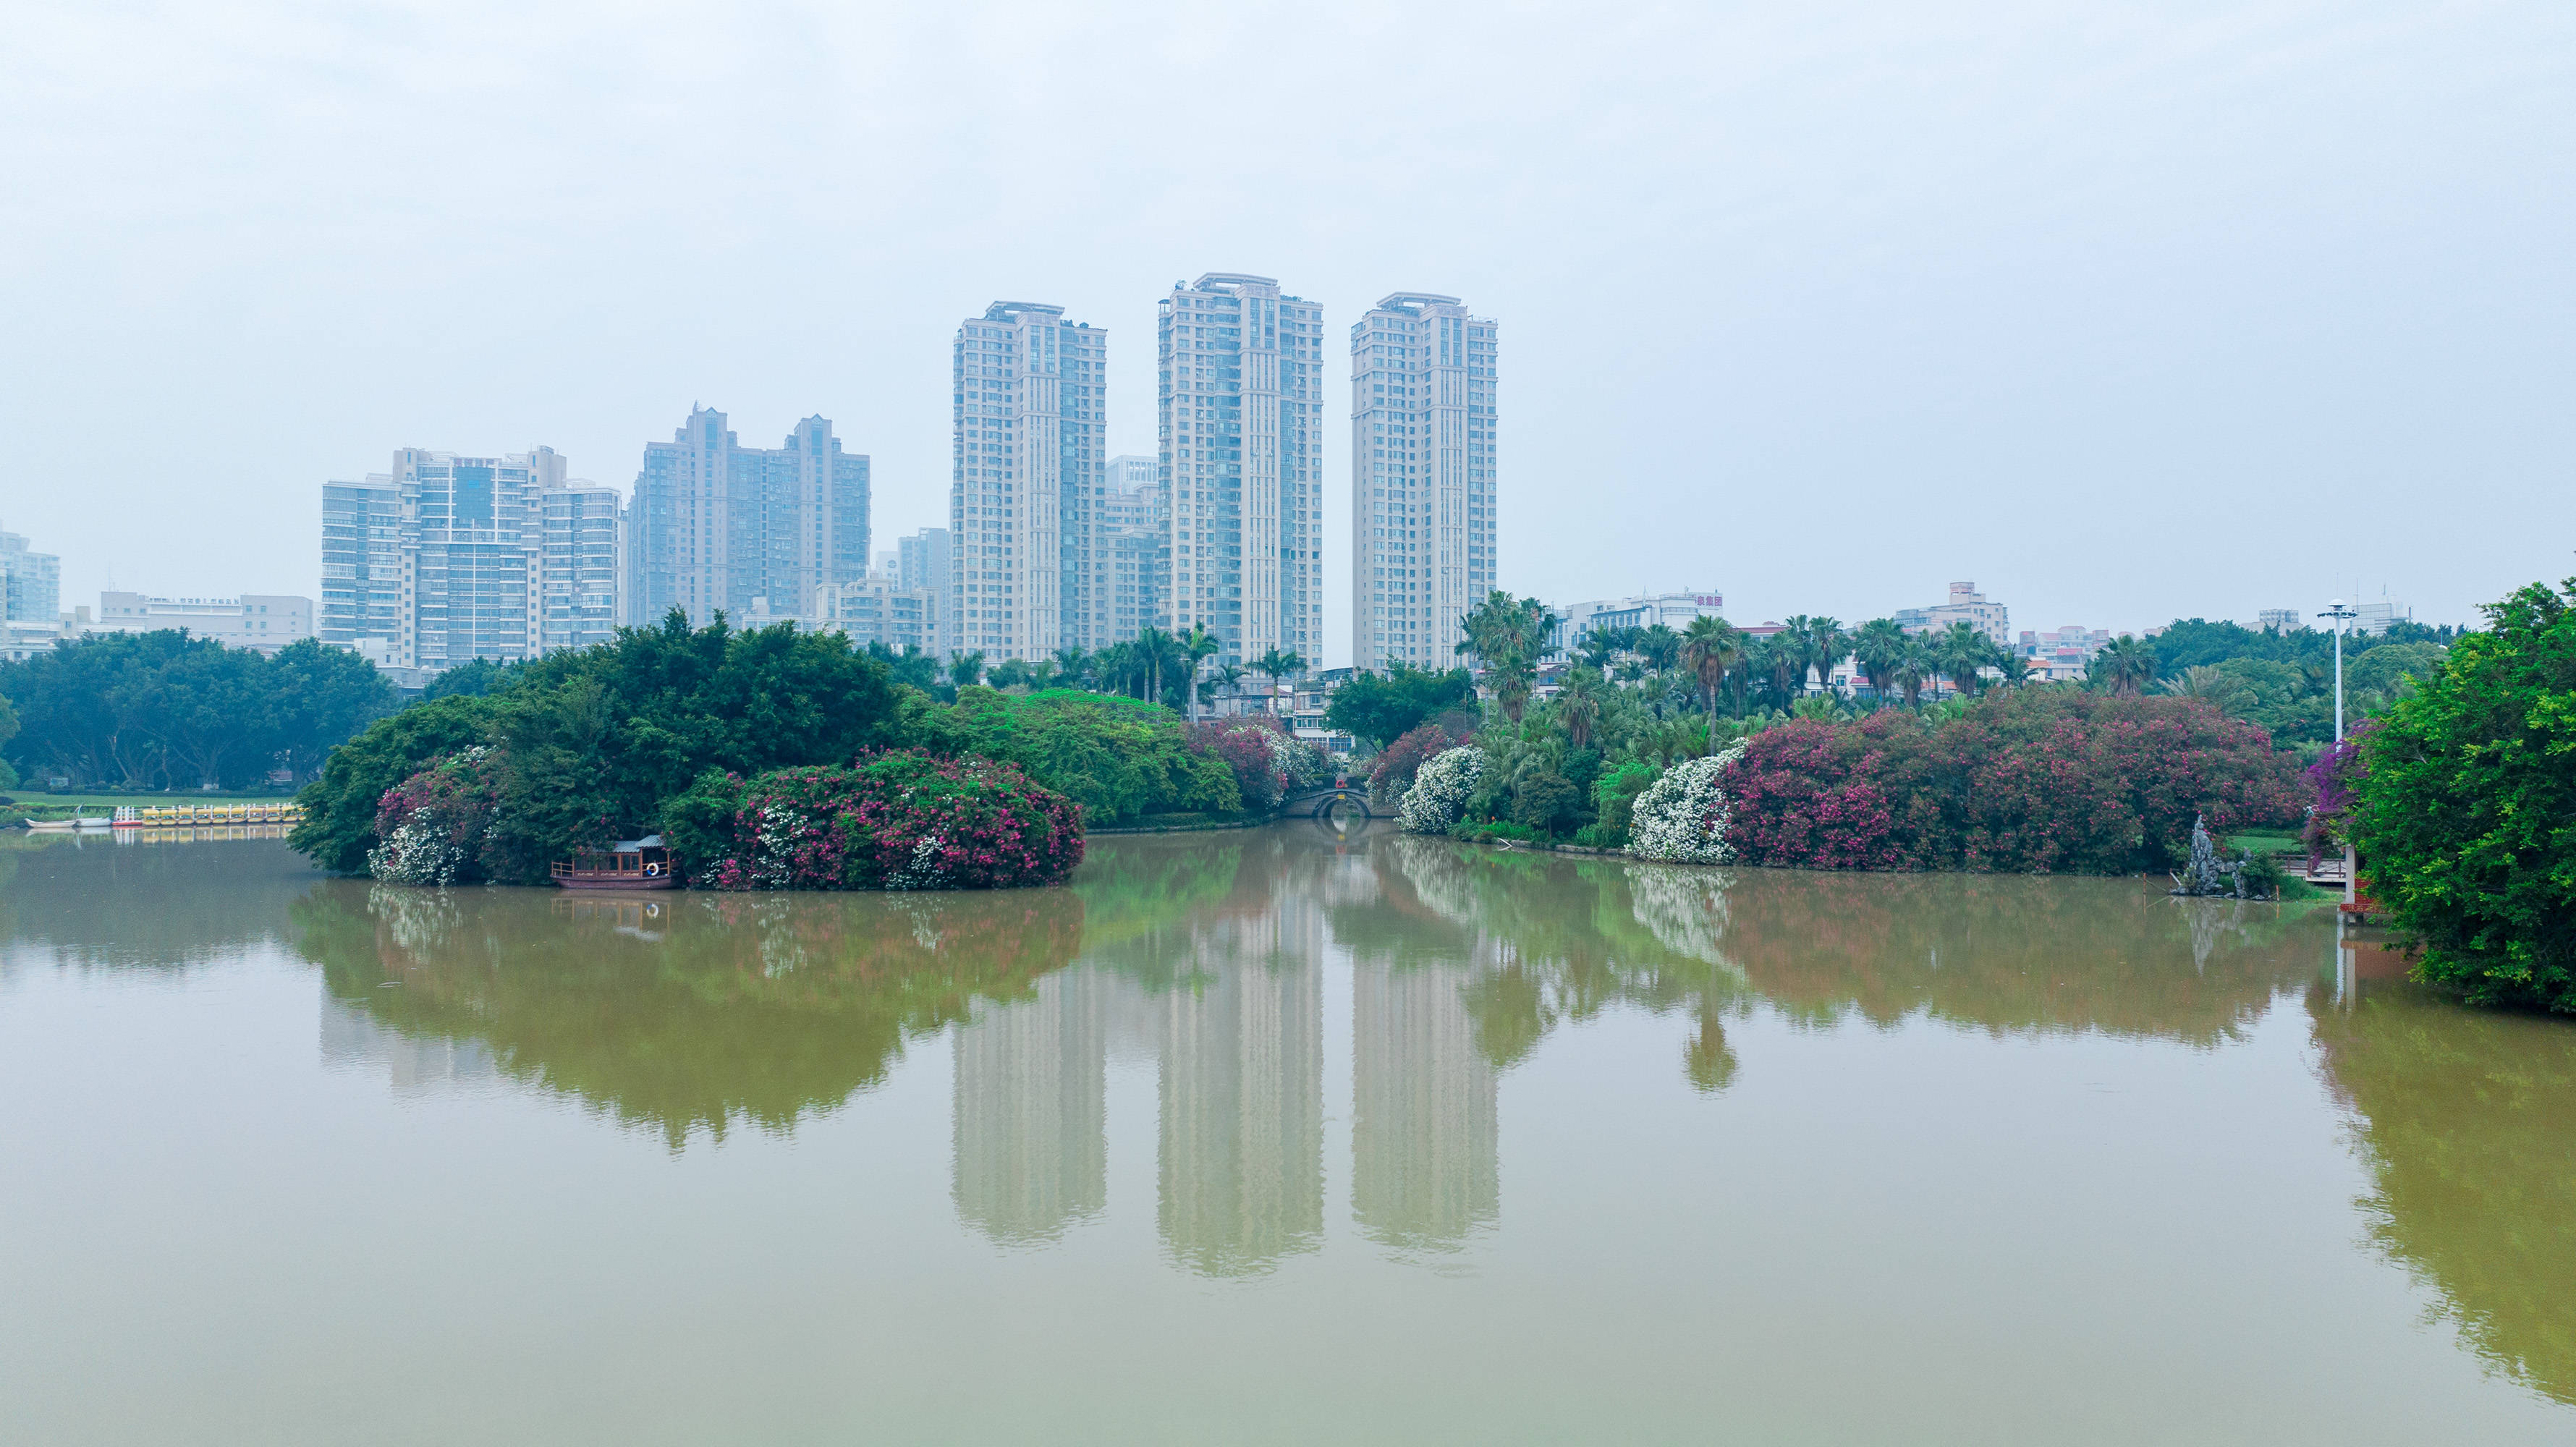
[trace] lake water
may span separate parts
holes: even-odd
[[[2340,941],[2326,912],[2167,899],[2142,881],[1823,875],[1622,865],[1295,825],[1255,833],[1097,839],[1072,888],[975,896],[570,896],[533,890],[404,891],[318,877],[278,842],[0,838],[0,1439],[13,1443],[1415,1441],[2562,1443],[2576,1430],[2576,1023],[2463,1011],[2402,984],[2379,946]]]

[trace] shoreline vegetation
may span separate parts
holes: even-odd
[[[2248,841],[2228,872],[2259,895],[2283,889],[2282,857],[2359,851],[2359,888],[2419,957],[2418,974],[2476,1001],[2576,1012],[2576,687],[2576,583],[2529,586],[2489,609],[2485,633],[2408,625],[2344,641],[2349,737],[2332,742],[2332,634],[2191,620],[2103,649],[2086,683],[2043,685],[1965,624],[1932,635],[1803,615],[1758,636],[1706,616],[1686,628],[1593,629],[1542,688],[1558,622],[1538,601],[1495,593],[1463,619],[1462,667],[1358,674],[1332,696],[1326,722],[1363,740],[1370,812],[1464,842],[1623,852],[1643,860],[1840,870],[2151,874],[2184,866],[2194,828]],[[114,795],[232,795],[272,778],[306,778],[293,844],[327,870],[439,883],[544,882],[549,863],[621,839],[671,834],[691,882],[714,888],[948,888],[1060,882],[1078,861],[1084,834],[1241,829],[1335,776],[1330,759],[1268,715],[1187,721],[1213,639],[1162,634],[1110,651],[985,669],[979,655],[936,662],[789,626],[692,628],[679,613],[591,648],[458,671],[407,707],[355,656],[300,643],[270,659],[175,632],[89,638],[0,668],[0,824]],[[23,777],[68,787],[22,805],[5,794]],[[1258,666],[1276,678],[1306,667],[1283,653]]]
[[[307,811],[291,842],[327,870],[422,884],[544,883],[550,862],[620,839],[665,834],[684,880],[701,888],[992,888],[1060,882],[1079,861],[1085,827],[1134,828],[1266,815],[1283,796],[1330,781],[1330,760],[1264,715],[1188,724],[1163,705],[1070,687],[1008,693],[967,680],[932,693],[898,677],[905,670],[835,634],[800,633],[791,625],[738,631],[722,620],[695,630],[676,611],[657,627],[622,630],[616,641],[495,671],[484,691],[429,700],[377,721],[333,754],[300,798]]]

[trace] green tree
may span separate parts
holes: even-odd
[[[1640,630],[1632,645],[1632,651],[1636,652],[1652,672],[1661,673],[1668,671],[1678,664],[1682,645],[1682,636],[1666,624],[1657,623]]]
[[[2096,687],[2120,696],[2137,696],[2159,676],[2158,653],[2154,643],[2144,638],[2125,636],[2113,639],[2096,652],[2088,671],[2088,679]]]
[[[393,690],[373,663],[348,650],[329,647],[307,638],[280,650],[271,664],[279,762],[301,781],[316,777],[329,753],[374,720],[392,712],[399,705]]]
[[[1194,623],[1189,632],[1179,638],[1180,650],[1185,657],[1191,678],[1195,681],[1205,660],[1220,653],[1222,649],[1222,641],[1201,623]],[[1191,717],[1195,719],[1194,702]],[[1196,690],[1192,689],[1193,700]]]
[[[1950,624],[1933,638],[1931,646],[1939,670],[1949,677],[1955,690],[1963,697],[1975,697],[1982,681],[1979,670],[1989,665],[1997,651],[1991,640],[1973,625],[1963,620]]]
[[[2487,608],[2488,630],[2461,636],[2439,668],[2362,736],[2364,767],[2350,833],[2367,887],[2424,949],[2417,973],[2481,1003],[2518,1004],[2576,1013],[2576,577],[2557,590],[2536,583]]]
[[[1537,662],[1546,652],[1558,620],[1536,597],[1514,601],[1509,594],[1497,589],[1462,620],[1463,639],[1457,646],[1457,653],[1474,657],[1484,673],[1483,681],[1512,723],[1519,722],[1535,682]]]
[[[513,678],[515,665],[502,663],[491,659],[479,657],[443,670],[429,680],[421,695],[424,701],[456,696],[475,697],[488,696],[505,688]]]
[[[1852,651],[1853,635],[1842,627],[1838,619],[1822,615],[1807,618],[1797,634],[1805,665],[1812,669],[1819,687],[1829,689],[1834,668]]]
[[[1889,678],[1901,691],[1908,708],[1919,707],[1922,690],[1934,679],[1936,670],[1930,650],[1920,637],[1908,636],[1890,668]]]
[[[981,650],[955,652],[949,661],[948,670],[953,686],[961,688],[978,685],[982,682],[985,670],[985,653]]]
[[[1718,692],[1728,672],[1743,655],[1743,635],[1723,618],[1710,616],[1692,618],[1685,631],[1679,657],[1683,667],[1697,681],[1705,711],[1714,717]]]
[[[1873,694],[1884,698],[1895,681],[1895,672],[1904,655],[1908,636],[1892,618],[1879,618],[1864,623],[1853,633],[1851,643],[1853,655]]]
[[[1276,715],[1276,685],[1281,679],[1300,674],[1306,666],[1305,660],[1294,650],[1284,651],[1273,646],[1250,664],[1251,670],[1269,679],[1272,685],[1265,698],[1266,711]]]
[[[1474,697],[1474,686],[1466,668],[1434,672],[1393,660],[1384,674],[1360,670],[1336,689],[1328,703],[1325,716],[1327,727],[1348,733],[1381,749],[1438,715],[1467,706]]]

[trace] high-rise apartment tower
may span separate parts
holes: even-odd
[[[999,300],[957,328],[953,352],[952,606],[958,648],[983,652],[988,661],[1042,659],[1061,646],[1096,647],[1092,543],[1105,459],[1106,331],[1065,321],[1061,306]]]
[[[323,642],[357,649],[388,666],[438,671],[478,659],[505,662],[606,640],[618,615],[618,494],[616,489],[565,477],[565,459],[549,447],[521,454],[474,456],[407,447],[394,451],[391,471],[358,482],[330,481],[323,488],[322,592],[318,633]]]
[[[1158,465],[1167,498],[1169,554],[1164,626],[1181,632],[1202,624],[1220,640],[1219,662],[1244,663],[1275,647],[1321,662],[1321,309],[1281,290],[1274,278],[1211,272],[1171,292],[1158,306]]]
[[[754,598],[764,598],[773,615],[796,616],[820,587],[859,580],[868,574],[870,498],[869,458],[843,452],[829,420],[818,415],[801,420],[780,449],[743,448],[721,412],[698,407],[668,443],[648,443],[626,519],[626,621],[653,624],[675,606],[701,626],[721,609],[737,620],[752,614]]]
[[[1432,668],[1454,667],[1463,616],[1496,587],[1496,322],[1472,316],[1456,297],[1399,292],[1383,299],[1351,329],[1353,538],[1353,662],[1362,668],[1395,661]]]

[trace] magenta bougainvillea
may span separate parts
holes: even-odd
[[[1758,732],[1722,782],[1735,807],[1729,837],[1745,862],[1830,869],[1960,869],[2003,872],[2123,873],[2164,868],[2185,850],[2196,813],[2216,832],[2293,822],[2307,802],[2293,761],[2273,751],[2268,734],[2185,698],[2124,699],[2064,690],[2032,689],[1985,700],[1960,717],[1927,728],[1913,713],[1886,709],[1855,725],[1800,720]]]
[[[438,886],[480,882],[507,874],[498,843],[499,801],[506,763],[497,749],[479,746],[434,760],[379,796],[375,822],[376,843],[368,855],[369,872],[381,881]]]
[[[936,759],[916,751],[866,756],[850,767],[787,768],[747,780],[733,774],[711,774],[664,807],[665,833],[691,884],[720,889],[985,889],[1060,883],[1083,858],[1081,806],[1031,781],[1016,766],[980,759]]]
[[[1275,807],[1281,799],[1321,785],[1330,777],[1330,763],[1319,747],[1295,739],[1283,723],[1268,715],[1250,714],[1196,723],[1189,728],[1189,745],[1223,760],[1234,774],[1245,810],[1257,812]]]

